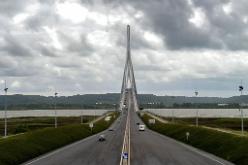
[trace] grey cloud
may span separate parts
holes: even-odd
[[[68,55],[67,58],[68,56],[67,60],[65,60],[62,58],[58,58],[55,60],[54,60],[53,64],[58,67],[60,68],[73,69],[73,68],[76,69],[81,69],[81,65],[79,61],[80,60],[74,60],[75,56],[74,55],[74,59],[72,55]],[[71,58],[68,57],[71,56]]]
[[[150,1],[134,0],[81,0],[81,4],[91,12],[104,15],[108,14],[113,18],[118,18],[109,21],[108,25],[88,17],[83,22],[75,23],[56,14],[54,0],[40,0],[37,10],[17,25],[12,20],[15,15],[24,12],[26,8],[33,1],[16,1],[12,0],[0,2],[0,51],[1,60],[0,65],[0,79],[7,77],[11,81],[20,81],[21,87],[21,92],[33,92],[42,93],[50,86],[55,87],[63,93],[73,94],[73,92],[81,93],[92,92],[96,93],[101,92],[119,91],[122,77],[126,51],[126,22],[131,24],[131,49],[139,92],[145,91],[182,90],[191,90],[196,86],[202,89],[211,90],[232,90],[240,79],[246,75],[248,39],[246,29],[247,24],[243,23],[243,17],[248,14],[247,5],[247,0],[233,1],[233,12],[228,15],[223,12],[222,6],[230,1],[223,0],[192,0],[193,7],[185,0],[156,0]],[[205,12],[208,24],[205,28],[197,28],[187,20],[192,16],[194,8],[200,8]],[[103,33],[111,44],[105,47],[98,43],[93,43],[87,40],[87,36],[94,32]],[[143,37],[143,31],[149,31],[164,40],[164,45],[156,47]],[[55,37],[45,30],[44,26],[48,27],[56,32]],[[56,36],[63,49],[56,48],[54,42]],[[142,11],[145,15],[140,18],[135,18],[136,11]],[[226,49],[227,53],[223,52],[219,49]],[[8,66],[2,60],[8,61]],[[118,20],[122,15],[126,16]]]
[[[22,40],[12,36],[10,33],[6,33],[8,34],[5,34],[4,38],[3,38],[5,42],[5,44],[1,46],[0,47],[0,51],[2,51],[9,55],[16,56],[31,56],[32,54],[32,50],[29,49],[27,45],[24,45],[26,44],[22,42]]]
[[[167,0],[165,1],[152,1],[149,3],[143,3],[143,1],[137,1],[133,2],[134,7],[140,9],[144,12],[146,17],[149,18],[151,26],[155,32],[160,33],[165,41],[166,45],[171,49],[196,48],[203,48],[208,47],[219,48],[222,46],[217,42],[206,32],[193,26],[188,20],[192,14],[192,9],[186,1],[180,0],[176,1],[172,0]]]
[[[58,32],[59,37],[61,42],[65,43],[64,44],[64,46],[67,52],[74,53],[75,53],[81,56],[88,56],[92,54],[95,51],[92,45],[89,44],[91,43],[88,43],[87,39],[85,35],[86,34],[81,34],[80,39],[79,41],[76,40],[68,34],[67,34],[63,32]],[[80,33],[79,34],[80,36]]]
[[[0,76],[17,77],[27,77],[34,76],[40,73],[41,69],[39,66],[34,66],[29,60],[25,60],[21,58],[20,57],[19,62],[15,62],[15,64],[9,65],[13,62],[12,61],[8,61],[8,66],[1,69],[0,72]]]
[[[171,69],[166,67],[162,68],[162,67],[155,64],[150,64],[152,65],[140,65],[135,67],[136,70],[142,73],[143,72],[149,71],[152,72],[160,71],[167,72],[173,70]]]
[[[55,49],[50,47],[51,48],[40,45],[40,47],[38,48],[40,51],[41,55],[46,56],[54,57],[58,56],[58,55]]]
[[[27,18],[24,23],[25,27],[29,29],[30,30],[34,31],[38,31],[42,30],[43,26],[48,26],[52,27],[56,26],[55,27],[59,25],[61,20],[60,19],[58,15],[56,14],[55,10],[54,3],[44,3],[44,2],[40,4],[40,8],[36,12],[35,14]]]
[[[131,48],[134,49],[152,48],[149,43],[149,42],[146,41],[143,37],[143,35],[134,31],[132,31],[131,38]],[[122,37],[121,35],[116,43],[117,45],[121,46],[125,46],[126,44],[126,35],[122,35]]]
[[[220,0],[214,0],[206,1],[192,0],[194,7],[188,4],[188,2],[184,0],[162,0],[150,1],[146,3],[140,0],[134,1],[127,0],[126,3],[131,4],[137,9],[141,10],[145,13],[145,17],[149,19],[150,24],[144,24],[144,26],[151,26],[153,30],[161,35],[165,41],[166,45],[169,49],[175,50],[182,49],[218,49],[241,50],[248,50],[248,44],[242,44],[238,46],[232,43],[237,41],[247,43],[248,38],[245,34],[245,30],[247,26],[243,21],[242,18],[245,14],[240,13],[238,9],[244,12],[245,11],[243,6],[248,6],[248,1],[242,1],[242,3],[236,1],[232,1],[233,7],[233,12],[229,16],[223,12],[222,6],[228,3],[230,1]],[[192,16],[193,12],[193,8],[197,7],[202,8],[206,15],[206,17],[209,22],[209,28],[205,29],[201,28],[197,28],[187,20]]]
[[[25,8],[27,4],[30,4],[30,1],[26,0],[25,1],[13,0],[8,0],[4,1],[1,1],[0,10],[1,15],[5,15],[9,17],[11,17],[15,15],[16,15],[16,13],[22,12]]]
[[[248,45],[246,44],[248,40],[248,36],[246,35],[245,35],[247,27],[247,26],[243,21],[243,17],[246,15],[243,15],[239,10],[235,10],[241,6],[247,6],[248,4],[247,2],[239,3],[241,2],[233,1],[232,3],[233,11],[228,15],[224,13],[223,8],[222,10],[223,5],[227,4],[229,1],[219,1],[219,4],[214,1],[209,1],[207,6],[203,1],[198,1],[196,0],[195,4],[204,9],[210,23],[211,33],[215,38],[219,38],[223,43],[226,49],[233,50],[246,50],[248,49]]]

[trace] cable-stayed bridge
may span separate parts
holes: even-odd
[[[87,138],[67,146],[59,149],[30,161],[25,163],[28,165],[125,165],[184,165],[229,165],[231,163],[212,155],[186,145],[147,129],[143,132],[139,132],[138,129],[137,123],[143,124],[135,111],[138,111],[137,92],[133,66],[132,64],[130,44],[130,27],[128,24],[127,29],[127,43],[126,62],[125,64],[121,91],[120,104],[119,108],[121,112],[120,116],[114,124],[110,128],[111,132],[107,130],[99,134]],[[105,142],[98,142],[98,136],[101,134],[105,134],[106,140]]]
[[[128,97],[132,97],[131,98],[133,101],[135,106],[135,110],[138,110],[137,97],[137,92],[135,79],[133,66],[132,63],[130,45],[130,27],[131,26],[127,25],[127,48],[126,57],[126,61],[124,69],[123,79],[122,83],[120,105],[120,110],[122,110],[125,108],[126,108]]]

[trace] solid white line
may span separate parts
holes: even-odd
[[[124,152],[125,138],[126,131],[125,130],[124,136],[122,148],[121,154],[120,165],[122,165],[123,159],[122,153]]]
[[[123,163],[123,157],[122,153],[123,154],[126,149],[128,153],[128,156],[127,165],[130,165],[130,119],[129,115],[130,117],[130,112],[131,106],[130,97],[129,99],[129,103],[127,113],[126,123],[124,136],[123,145],[121,153],[121,156],[120,165],[124,164]]]
[[[131,154],[130,147],[131,149],[130,144],[130,137],[131,139],[130,130],[130,117],[129,119],[129,131],[128,136],[129,134],[128,139],[128,165],[130,165],[131,155]]]
[[[126,119],[126,126],[125,126],[124,139],[123,139],[123,147],[122,147],[122,151],[121,151],[121,160],[120,160],[120,165],[122,165],[123,164],[123,155],[122,154],[124,153],[124,150],[125,150],[125,144],[126,144],[127,124],[128,124],[128,118]],[[127,116],[128,117],[128,116]]]

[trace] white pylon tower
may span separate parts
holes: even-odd
[[[127,25],[127,48],[126,61],[124,71],[122,86],[121,90],[120,107],[121,111],[126,105],[127,95],[128,92],[131,92],[132,99],[134,103],[135,107],[135,110],[138,110],[137,97],[137,92],[134,73],[131,57],[130,44],[130,25]]]

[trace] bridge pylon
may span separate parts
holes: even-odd
[[[137,96],[137,92],[135,79],[133,66],[132,63],[130,45],[130,25],[127,25],[127,46],[126,57],[126,61],[124,69],[123,79],[122,84],[120,102],[120,110],[127,108],[128,93],[130,92],[134,105],[136,112],[138,109]]]

